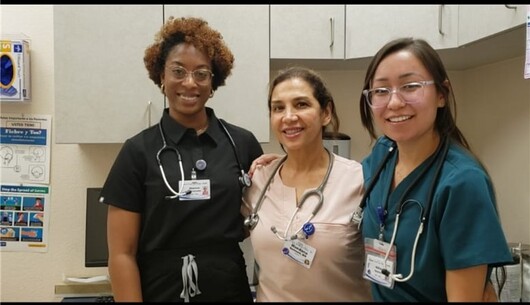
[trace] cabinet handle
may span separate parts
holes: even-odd
[[[442,36],[445,34],[442,30],[442,19],[443,5],[440,5],[439,8],[438,24],[439,32]]]
[[[330,46],[328,47],[332,48],[334,44],[334,18],[330,18],[330,26],[331,32],[330,39],[331,37]]]
[[[151,125],[151,108],[152,102],[150,101],[148,101],[148,127],[152,126]]]
[[[517,6],[511,5],[507,5],[506,3],[505,7],[509,9],[513,9],[517,10]]]

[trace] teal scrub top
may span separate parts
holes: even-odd
[[[393,289],[372,283],[372,294],[375,301],[419,301],[446,302],[445,271],[486,264],[490,267],[512,263],[513,260],[497,213],[495,196],[491,180],[479,163],[463,147],[451,142],[436,184],[432,201],[416,250],[413,276],[406,282],[395,282]],[[427,198],[436,171],[435,164],[427,169],[423,177],[411,187],[412,182],[428,165],[428,159],[410,174],[392,191],[391,186],[395,166],[399,151],[395,148],[378,178],[373,176],[392,145],[392,141],[385,137],[380,137],[370,155],[363,160],[363,173],[366,187],[375,178],[377,182],[367,198],[362,227],[363,237],[377,239],[380,231],[380,223],[377,212],[377,206],[387,207],[383,230],[383,240],[389,244],[393,234],[398,202],[406,190],[410,188],[403,200],[404,204],[400,216],[394,244],[397,249],[397,268],[395,273],[407,277],[411,270],[412,249],[420,224],[421,214],[429,205]]]

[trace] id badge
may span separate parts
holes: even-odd
[[[293,240],[285,241],[282,249],[282,253],[299,264],[308,269],[310,268],[314,258],[316,251],[316,249],[306,244],[302,241],[297,239]]]
[[[385,269],[389,271],[393,274],[395,274],[396,268],[396,247],[394,244],[391,248],[385,264],[385,257],[390,247],[389,243],[377,239],[365,238],[365,261],[363,275],[364,278],[380,285],[393,289],[394,285],[394,281],[392,277],[383,274],[381,270]]]
[[[197,200],[201,200],[210,199],[210,192],[211,194],[210,185],[210,179],[203,179],[201,180],[186,180],[183,185],[182,190],[185,191],[191,191],[191,194],[183,195],[179,196],[180,200],[182,201]]]

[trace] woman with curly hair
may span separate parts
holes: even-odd
[[[144,62],[150,78],[166,97],[168,107],[164,110],[160,123],[142,131],[125,142],[110,171],[102,190],[100,201],[109,205],[107,228],[109,255],[109,271],[115,301],[232,301],[251,302],[252,298],[243,255],[238,243],[244,239],[243,221],[240,211],[243,190],[251,184],[246,172],[255,158],[262,154],[262,148],[252,132],[217,118],[213,109],[204,106],[230,74],[234,61],[234,56],[224,42],[221,34],[199,18],[176,18],[170,17],[155,37],[155,42],[145,50]]]

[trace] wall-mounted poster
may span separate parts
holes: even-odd
[[[49,187],[41,185],[15,185],[2,183],[0,186],[0,252],[5,251],[46,252],[48,247],[48,229],[50,205]]]
[[[17,184],[30,183],[49,184],[50,161],[51,115],[17,114],[1,113],[0,138],[1,183],[9,182]]]

